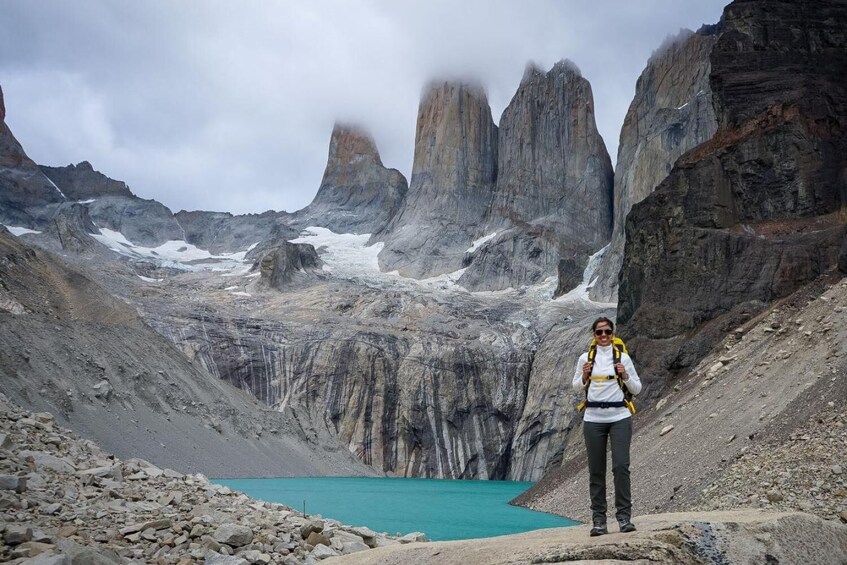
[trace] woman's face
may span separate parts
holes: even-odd
[[[594,331],[595,340],[597,341],[598,345],[607,346],[611,344],[614,336],[613,331],[607,322],[600,322],[596,327]]]

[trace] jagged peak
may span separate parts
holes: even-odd
[[[539,64],[532,60],[527,62],[520,84],[522,85],[530,81],[534,78],[545,75],[546,74]]]
[[[680,30],[674,35],[669,34],[656,49],[654,49],[648,61],[648,65],[665,55],[670,50],[679,48],[696,33],[687,28],[680,28]]]
[[[572,61],[566,58],[556,62],[549,73],[562,72],[571,73],[576,75],[582,78],[582,74],[580,68]]]
[[[5,119],[5,111],[4,98],[1,84],[0,86],[0,122],[4,121]]]
[[[334,125],[331,137],[328,160],[328,165],[336,163],[351,163],[354,159],[359,160],[364,157],[372,160],[382,166],[381,159],[375,141],[369,131],[361,125],[350,122],[336,121]]]
[[[94,171],[94,169],[91,163],[85,160],[74,166],[72,165],[74,168],[85,171]]]
[[[487,102],[487,91],[480,81],[475,79],[463,78],[461,79],[445,78],[431,80],[424,86],[421,96],[421,104],[427,102],[431,97],[440,92],[455,89],[463,90],[468,92],[473,96]]]

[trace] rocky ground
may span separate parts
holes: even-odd
[[[797,510],[813,513],[826,519],[839,520],[847,524],[847,426],[847,414],[833,402],[829,402],[828,409],[791,434],[786,442],[771,440],[753,446],[744,452],[726,472],[703,492],[703,501],[697,507],[707,510],[735,508],[741,506],[777,509],[782,511]]]
[[[187,475],[168,469],[161,469],[141,459],[121,460],[101,450],[96,444],[58,426],[52,414],[24,412],[0,393],[0,561],[33,565],[134,563],[181,564],[201,563],[237,565],[283,563],[311,563],[330,557],[388,545],[424,540],[423,534],[413,533],[400,538],[376,533],[365,527],[352,527],[316,516],[306,516],[282,505],[257,501],[223,486],[211,484],[202,474]]]
[[[831,521],[847,510],[847,497],[843,496],[844,477],[832,472],[845,469],[845,415],[847,404],[847,382],[842,375],[847,362],[847,278],[823,279],[784,299],[742,325],[726,331],[722,344],[691,371],[670,382],[655,405],[646,407],[635,416],[631,463],[635,513],[684,511],[693,508],[747,508],[751,506],[804,510]],[[588,487],[582,441],[574,441],[565,455],[565,462],[517,500],[533,509],[588,519]],[[614,508],[611,487],[609,508]],[[613,485],[610,472],[606,484]]]
[[[417,564],[438,565],[555,563],[621,565],[625,564],[728,565],[792,564],[843,565],[847,560],[847,527],[803,513],[779,513],[749,510],[743,511],[665,514],[635,517],[640,527],[636,533],[624,534],[618,533],[592,538],[588,534],[588,526],[548,529],[481,540],[467,540],[398,546],[342,557],[331,562],[365,565],[398,565]]]

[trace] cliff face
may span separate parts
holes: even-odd
[[[222,476],[275,476],[337,473],[343,475],[373,474],[372,470],[359,463],[327,433],[316,430],[304,415],[284,414],[261,408],[254,400],[211,376],[143,322],[133,308],[79,271],[49,253],[26,246],[0,226],[0,356],[0,389],[16,402],[35,411],[50,410],[63,425],[125,457],[139,457],[185,472],[202,472]],[[100,265],[93,273],[109,272],[107,279],[119,280],[124,289],[138,283],[136,275]],[[71,211],[81,213],[85,209],[77,204]]]
[[[65,198],[58,188],[40,171],[38,167],[27,155],[5,122],[5,105],[2,90],[0,87],[0,223],[31,228],[39,225],[30,209],[48,204],[64,202]]]
[[[398,213],[383,231],[375,234],[373,241],[384,241],[385,245],[379,256],[380,267],[385,271],[398,270],[402,275],[420,278],[458,270],[461,266],[464,253],[479,232],[490,203],[497,172],[497,132],[484,91],[478,86],[445,82],[430,85],[423,96],[418,113],[413,172],[406,200]]]
[[[712,51],[710,79],[719,126],[717,134],[679,159],[671,174],[650,197],[634,207],[627,221],[627,253],[623,265],[618,316],[624,335],[639,336],[644,352],[660,366],[688,367],[715,341],[714,331],[729,327],[776,298],[782,297],[836,266],[839,248],[847,230],[847,93],[843,78],[847,73],[847,4],[822,1],[791,3],[764,0],[732,3],[724,12],[725,28]]]
[[[84,161],[76,165],[69,165],[65,167],[58,167],[40,166],[41,171],[56,184],[69,200],[83,200],[96,198],[104,196],[115,196],[134,197],[125,182],[114,180],[95,170],[89,162]]]
[[[610,247],[596,273],[596,281],[591,290],[592,299],[604,302],[613,302],[617,300],[618,277],[623,260],[625,237],[625,220],[633,205],[648,196],[670,172],[677,159],[685,152],[712,137],[718,127],[712,106],[712,95],[709,79],[711,65],[709,56],[717,40],[717,32],[720,26],[712,26],[695,33],[684,31],[668,42],[653,55],[638,80],[635,95],[627,113],[621,132],[614,184],[614,229]]]
[[[337,233],[373,233],[382,229],[399,210],[408,189],[407,181],[399,171],[384,167],[374,141],[370,135],[358,127],[336,124],[331,137],[328,159],[321,185],[312,203],[307,207],[294,214],[293,223],[299,227],[318,226],[325,227]]]
[[[499,129],[497,182],[484,233],[498,233],[465,260],[470,265],[459,283],[472,290],[494,290],[536,283],[555,274],[560,258],[578,257],[583,266],[589,255],[604,246],[610,238],[612,223],[612,166],[605,146],[596,128],[591,87],[572,63],[561,60],[547,74],[529,65],[515,95],[501,117]]]
[[[492,304],[449,302],[428,293],[372,289],[336,279],[319,279],[308,285],[290,285],[279,293],[263,294],[258,286],[250,288],[252,305],[233,306],[231,296],[220,302],[204,298],[202,310],[196,303],[175,305],[166,297],[143,297],[145,317],[199,365],[285,414],[306,415],[364,462],[380,470],[402,476],[449,478],[505,479],[512,475],[512,438],[523,411],[532,361],[532,332],[515,323],[507,323]]]

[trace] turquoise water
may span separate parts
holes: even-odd
[[[395,533],[424,532],[431,540],[453,540],[495,536],[545,528],[568,526],[578,523],[564,518],[508,505],[508,501],[533,485],[528,482],[373,478],[323,478],[237,479],[214,479],[216,483],[238,490],[258,499],[280,503],[302,512],[304,499],[307,514],[318,514],[350,525],[365,526],[379,532]]]

